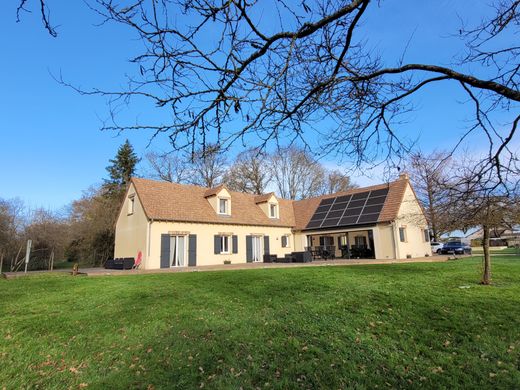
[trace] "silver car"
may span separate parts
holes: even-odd
[[[440,254],[442,249],[444,245],[443,243],[437,242],[431,242],[431,247],[432,253],[435,253]]]

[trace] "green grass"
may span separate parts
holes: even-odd
[[[520,259],[512,256],[493,259],[494,286],[477,285],[481,266],[478,258],[438,263],[256,270],[105,277],[40,276],[0,281],[0,389],[36,388],[153,388],[157,389],[228,388],[238,389],[339,388],[520,388]]]
[[[492,247],[491,246],[490,251],[492,255],[501,255],[505,254],[510,255],[519,255],[520,253],[520,249],[518,248],[511,248],[497,249]],[[482,254],[483,252],[482,248],[480,247],[478,248],[473,249],[473,253],[478,254]]]

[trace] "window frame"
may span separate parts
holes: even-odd
[[[278,204],[274,203],[269,203],[269,217],[273,219],[279,218],[278,217]],[[274,209],[274,213],[273,215],[273,211]]]
[[[128,196],[128,200],[127,215],[133,215],[135,211],[135,194],[133,194]]]
[[[423,229],[423,236],[424,242],[431,243],[430,238],[430,233],[429,229]]]
[[[220,235],[220,254],[231,254],[229,238],[232,236],[228,235]],[[227,247],[227,250],[224,250],[225,245]],[[224,242],[225,243],[227,244],[224,245]]]
[[[230,199],[225,197],[218,197],[218,214],[223,215],[230,215]],[[225,206],[224,208],[224,212],[221,211],[221,204],[223,201]]]
[[[281,244],[282,248],[289,248],[291,247],[291,243],[290,236],[289,234],[284,234],[286,235],[282,235]],[[286,241],[286,245],[285,246],[283,245],[284,243],[283,241],[284,237]]]
[[[406,226],[403,226],[399,227],[399,238],[400,242],[405,243],[407,242],[407,231]]]

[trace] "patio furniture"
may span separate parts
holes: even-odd
[[[312,262],[312,257],[310,252],[308,251],[304,251],[300,252],[292,252],[291,254],[292,258],[292,262],[303,263]]]
[[[142,260],[142,253],[143,252],[139,251],[137,257],[133,266],[133,269],[138,269],[141,264]]]
[[[313,260],[320,259],[322,255],[320,247],[313,247],[315,248],[311,248],[309,252],[310,253]]]
[[[335,246],[323,246],[321,250],[321,257],[324,259],[334,259],[335,257]]]
[[[122,258],[110,259],[106,261],[104,265],[105,269],[128,270],[133,268],[136,260],[132,257],[127,258]]]
[[[341,249],[341,257],[344,259],[350,259],[351,255],[349,249],[347,245],[343,245],[345,246],[341,246],[340,251]]]
[[[273,263],[278,262],[277,256],[275,255],[268,254],[264,254],[263,258],[263,262],[266,263]]]

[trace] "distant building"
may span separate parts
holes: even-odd
[[[490,234],[490,246],[503,246],[512,247],[520,245],[520,226],[515,226],[512,228],[497,228],[491,229]],[[482,244],[483,234],[482,229],[479,229],[466,237],[470,240],[472,244],[479,246]]]

